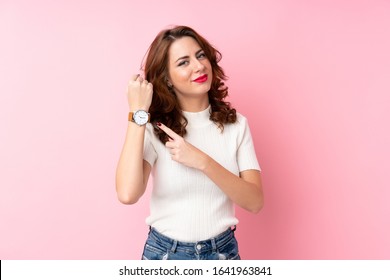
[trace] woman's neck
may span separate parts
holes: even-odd
[[[187,98],[184,100],[179,100],[180,106],[182,111],[191,112],[199,112],[205,110],[207,107],[208,109],[209,104],[208,95],[207,98],[201,98],[203,99],[195,98]]]

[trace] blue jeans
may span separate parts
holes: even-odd
[[[228,229],[214,238],[193,243],[177,241],[163,235],[153,228],[151,228],[145,245],[142,257],[143,260],[240,260],[237,241],[234,235],[235,227],[232,229]]]

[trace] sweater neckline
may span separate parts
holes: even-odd
[[[211,106],[209,105],[206,109],[199,112],[192,112],[182,111],[183,114],[186,119],[187,119],[189,127],[190,126],[197,126],[197,127],[206,125],[210,123]]]

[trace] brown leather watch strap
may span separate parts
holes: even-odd
[[[134,121],[133,118],[134,112],[129,112],[128,119],[128,121]]]

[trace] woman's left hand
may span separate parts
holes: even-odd
[[[206,167],[209,156],[203,152],[183,139],[184,138],[179,135],[163,124],[159,123],[156,125],[162,130],[169,136],[169,140],[167,141],[165,145],[168,149],[170,153],[173,160],[182,164],[188,167],[191,167],[197,169],[202,170]]]
[[[189,143],[169,128],[159,122],[158,127],[166,133],[170,138],[165,144],[170,153],[173,160],[189,167],[195,168],[201,171],[210,179],[235,203],[241,207],[251,212],[256,213],[263,207],[263,195],[260,172],[257,170],[246,170],[241,172],[239,177],[225,168],[206,154]]]

